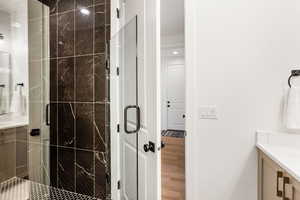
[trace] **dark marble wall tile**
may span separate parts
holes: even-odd
[[[94,56],[94,63],[95,67],[94,72],[94,82],[95,80],[94,87],[95,101],[98,102],[103,102],[107,100],[106,98],[107,96],[107,90],[106,73],[105,55],[103,54],[98,54]]]
[[[57,147],[55,146],[50,146],[50,158],[51,156],[50,163],[50,182],[51,186],[56,187],[57,187],[57,171],[58,173],[57,164]]]
[[[50,59],[50,101],[53,102],[57,101],[57,59]]]
[[[94,45],[95,53],[104,53],[105,51],[106,40],[105,37],[105,5],[96,5],[95,8],[95,35],[94,33],[95,40]]]
[[[110,0],[105,2],[107,3],[105,4],[106,6],[105,12],[106,14],[106,24],[111,24],[111,9],[110,11],[111,7]]]
[[[103,199],[109,198],[110,190],[110,136],[109,109],[109,71],[106,70],[106,59],[109,59],[109,46],[107,46],[110,36],[110,0],[47,0],[50,6],[50,57],[52,58],[50,64],[50,90],[51,106],[50,113],[51,117],[50,136],[50,168],[51,184],[60,188]]]
[[[94,114],[95,116],[95,124],[94,122],[95,129],[94,150],[98,151],[102,151],[105,152],[106,148],[106,139],[105,134],[106,130],[105,121],[105,104],[95,104],[94,108],[95,110]]]
[[[72,57],[68,58],[66,58],[58,59],[58,101],[74,101],[75,99],[75,91],[74,80],[75,78],[74,73],[75,75],[74,58]]]
[[[95,152],[95,197],[98,198],[102,199],[106,199],[107,187],[107,170],[106,172],[107,166],[107,162],[105,154],[105,152]]]
[[[51,16],[50,17],[50,23],[49,27],[50,33],[50,58],[56,58],[57,56],[57,15],[53,15]]]
[[[75,8],[75,0],[58,0],[58,11],[59,13],[68,11],[76,9]]]
[[[94,138],[94,105],[90,103],[76,103],[76,148],[84,149],[93,150]]]
[[[75,117],[75,113],[74,104],[70,103],[59,103],[58,106],[58,144],[59,146],[70,147],[74,147],[75,145],[75,134],[74,129]]]
[[[74,54],[74,12],[66,12],[68,13],[59,14],[58,17],[58,56],[60,57],[73,56]]]
[[[94,17],[94,7],[87,7],[89,8],[84,8],[88,13],[83,13],[82,10],[76,10],[76,24],[75,28],[76,34],[76,44],[75,42],[76,50],[76,55],[80,55],[91,54],[93,53],[93,37]]]
[[[76,101],[79,102],[93,102],[94,100],[93,88],[94,84],[93,61],[93,56],[79,56],[81,57],[76,57],[76,62],[75,66],[76,72]]]
[[[58,117],[57,112],[57,105],[58,107],[57,103],[51,103],[50,106],[50,131],[49,129],[50,133],[50,145],[57,145],[57,115]]]
[[[58,187],[62,189],[70,191],[75,192],[75,150],[72,148],[63,148],[59,147],[58,150],[58,173],[57,177]]]
[[[76,164],[75,162],[76,170],[76,192],[87,195],[92,196],[94,196],[95,176],[94,167],[95,167],[94,158],[94,152],[90,151],[85,151],[77,150],[76,153]]]
[[[49,7],[50,15],[56,14],[58,10],[57,7],[57,1],[59,0],[47,0],[50,2],[48,3]]]

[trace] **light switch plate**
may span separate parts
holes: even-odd
[[[213,105],[208,105],[206,106],[200,106],[199,111],[199,118],[202,119],[218,119],[218,117],[217,106]]]

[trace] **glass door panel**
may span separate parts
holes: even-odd
[[[137,80],[138,76],[137,69],[138,71],[137,60],[137,17],[135,17],[119,31],[117,35],[112,39],[111,43],[112,55],[111,60],[118,66],[117,71],[119,75],[119,103],[120,137],[120,172],[122,188],[121,189],[121,199],[138,200],[138,134],[140,127],[140,110],[138,102],[138,87]]]

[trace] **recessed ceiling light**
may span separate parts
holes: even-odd
[[[79,11],[84,15],[89,15],[90,13],[90,11],[88,9],[84,8],[83,8]]]
[[[178,51],[174,51],[172,52],[174,55],[178,55],[180,53]]]

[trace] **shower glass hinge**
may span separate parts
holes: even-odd
[[[117,189],[120,190],[121,188],[121,184],[120,179],[117,183]]]
[[[117,124],[117,132],[120,132],[120,124]]]
[[[119,8],[116,8],[117,17],[119,20],[120,16],[120,12]]]
[[[117,74],[119,77],[120,72],[119,67],[117,67]]]
[[[106,69],[107,70],[109,70],[110,66],[109,64],[109,60],[106,59],[105,63]]]

